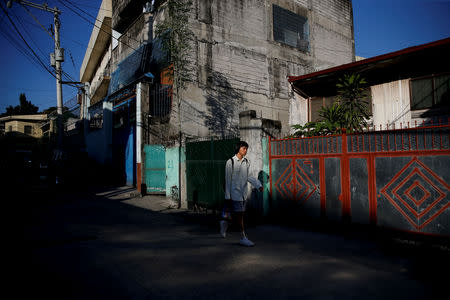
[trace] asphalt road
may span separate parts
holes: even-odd
[[[66,193],[44,201],[27,200],[16,206],[20,211],[14,218],[19,231],[13,243],[14,254],[10,256],[16,272],[9,274],[15,299],[27,299],[31,296],[48,299],[283,299],[448,299],[448,288],[450,253],[448,246],[434,243],[413,241],[393,236],[383,237],[350,232],[319,230],[273,224],[250,224],[247,231],[250,239],[257,245],[251,248],[239,246],[239,232],[231,231],[225,239],[219,236],[217,223],[214,215],[167,208],[172,204],[164,197],[156,196],[134,197],[133,190],[125,187],[88,193]]]

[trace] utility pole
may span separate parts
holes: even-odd
[[[46,3],[42,4],[37,4],[29,1],[23,0],[13,0],[19,4],[25,5],[46,11],[54,14],[54,28],[55,34],[54,38],[55,46],[55,52],[50,54],[51,61],[51,65],[55,68],[56,77],[57,99],[57,149],[58,151],[56,157],[58,159],[62,153],[63,131],[64,133],[62,113],[63,115],[62,79],[62,69],[61,64],[64,60],[64,49],[60,47],[60,25],[59,14],[62,12],[57,8],[50,8]],[[7,7],[10,8],[12,7],[12,2],[11,0],[7,2]]]
[[[62,150],[63,134],[64,130],[63,125],[63,116],[62,118],[63,111],[62,88],[62,71],[61,64],[64,60],[64,49],[60,48],[60,34],[59,36],[60,24],[59,15],[60,11],[56,8],[53,10],[54,14],[55,40],[55,50],[54,54],[55,60],[56,82],[57,94],[57,143],[59,152],[60,154]]]

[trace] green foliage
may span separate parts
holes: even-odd
[[[366,87],[368,82],[358,74],[345,75],[339,79],[336,85],[338,94],[338,102],[336,102],[330,107],[322,107],[319,112],[320,120],[313,122],[309,122],[302,126],[298,124],[291,126],[296,131],[291,137],[300,137],[319,136],[337,134],[341,134],[344,128],[349,132],[353,132],[362,131],[367,125],[366,121],[369,117],[368,103],[364,98],[368,97]]]
[[[38,107],[32,104],[31,101],[27,101],[25,93],[21,93],[19,97],[19,102],[20,104],[14,107],[11,105],[6,108],[6,112],[1,115],[1,116],[20,115],[24,115],[37,114],[38,112]]]
[[[366,121],[369,117],[368,102],[364,98],[368,96],[366,91],[367,81],[358,74],[352,74],[350,75],[344,75],[343,78],[340,78],[336,86],[338,90],[338,98],[343,108],[344,112],[345,128],[350,132],[362,131],[367,125]]]
[[[292,126],[296,131],[291,137],[300,137],[321,136],[326,135],[339,134],[342,132],[342,128],[344,128],[344,111],[342,106],[335,102],[331,107],[322,107],[319,112],[319,116],[321,117],[321,120],[314,122],[307,122],[304,126],[296,124]]]
[[[191,0],[167,0],[165,6],[161,4],[161,8],[167,10],[163,20],[156,27],[156,36],[162,39],[162,44],[163,48],[168,54],[168,59],[172,64],[172,68],[170,73],[177,90],[183,90],[186,86],[187,82],[191,79],[188,56],[191,50],[191,42],[194,36],[189,27],[189,14],[191,10],[192,2]]]

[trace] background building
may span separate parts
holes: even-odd
[[[239,112],[254,110],[257,118],[281,123],[281,135],[289,134],[291,101],[295,101],[287,76],[307,73],[354,61],[354,46],[352,5],[350,0],[310,1],[262,0],[225,1],[213,0],[204,1],[194,0],[190,9],[188,27],[194,34],[188,59],[190,68],[189,82],[179,98],[180,102],[174,101],[172,83],[167,73],[170,63],[159,39],[154,34],[159,23],[167,17],[167,1],[105,0],[102,4],[80,74],[81,81],[89,83],[84,104],[86,117],[91,124],[86,135],[88,154],[100,161],[111,164],[121,182],[140,186],[145,183],[147,191],[169,193],[170,188],[186,181],[185,142],[194,139],[214,137],[239,137]],[[254,172],[258,172],[259,164],[255,161]],[[181,184],[182,195],[185,195],[185,185]]]
[[[298,98],[292,105],[292,122],[303,125],[307,122],[317,120],[319,107],[331,105],[337,99],[336,84],[343,74],[359,73],[368,83],[370,110],[372,114],[370,125],[375,126],[379,129],[395,129],[420,125],[424,122],[429,123],[447,122],[450,115],[450,61],[447,54],[450,49],[450,38],[412,47],[378,56],[304,75],[289,77]]]

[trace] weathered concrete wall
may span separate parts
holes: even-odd
[[[314,71],[325,69],[354,61],[355,53],[354,48],[352,3],[348,0],[322,0],[320,1],[309,1],[312,5],[312,23],[311,34],[313,41],[313,45],[315,60]]]
[[[146,2],[153,2],[146,0],[112,0],[112,6],[113,10],[112,15],[112,28],[118,32],[123,33],[143,10],[143,8]]]
[[[238,112],[253,109],[262,118],[281,120],[283,134],[289,133],[291,123],[289,119],[290,105],[293,99],[289,84],[285,78],[290,75],[300,75],[352,61],[354,56],[353,21],[351,0],[325,0],[321,1],[303,0],[245,0],[233,1],[211,0],[193,0],[190,21],[190,27],[195,35],[190,56],[192,67],[192,82],[183,95],[180,111],[183,130],[187,136],[234,135],[238,133]],[[115,0],[113,4],[113,28],[123,33],[119,45],[113,52],[113,71],[118,63],[142,43],[151,39],[150,14],[145,13],[136,18],[142,11],[143,1]],[[273,4],[308,19],[307,32],[310,46],[307,51],[302,51],[294,47],[275,41],[273,35]],[[164,18],[164,4],[154,14],[153,30],[159,21]],[[172,125],[178,123],[178,107],[174,100],[171,121]],[[127,14],[135,13],[133,21]]]
[[[171,189],[174,185],[178,189],[179,187],[179,150],[178,146],[173,148],[167,148],[166,151],[166,194],[167,196],[171,196]]]
[[[264,193],[248,193],[250,196],[250,206],[257,211],[258,215],[267,215],[268,211],[268,193],[269,191],[267,183],[269,174],[269,167],[268,146],[267,142],[269,137],[276,138],[280,137],[281,127],[281,122],[257,117],[255,110],[250,110],[239,113],[239,119],[240,139],[247,142],[249,146],[248,152],[246,156],[250,163],[250,170],[249,175],[260,180],[266,188]],[[249,184],[249,189],[253,189],[252,188]]]
[[[29,135],[35,137],[42,137],[43,133],[41,127],[42,122],[37,123],[35,122],[20,121],[14,120],[15,121],[5,122],[5,128],[6,132],[16,132],[25,133],[25,126],[30,126],[31,128],[31,133],[27,135]],[[11,127],[11,130],[8,129]]]
[[[189,134],[203,136],[208,134],[221,135],[219,123],[226,123],[224,127],[233,133],[238,123],[237,112],[252,109],[262,118],[276,119],[282,122],[284,135],[289,133],[290,126],[289,113],[292,94],[286,77],[290,75],[300,75],[321,69],[352,61],[354,56],[353,23],[351,2],[346,0],[312,1],[260,0],[230,1],[204,1],[196,0],[194,4],[191,25],[196,37],[193,47],[193,67],[196,71],[193,80],[184,97],[189,107],[184,111],[182,106],[182,118],[184,130]],[[303,52],[293,47],[273,40],[273,27],[272,4],[285,8],[308,19],[309,27],[310,51]]]
[[[307,123],[308,121],[308,113],[309,115],[308,108],[308,99],[301,96],[296,93],[295,92],[291,99],[290,103],[289,118],[289,124],[292,125],[298,124],[303,125]],[[294,131],[291,126],[290,129],[290,133],[291,133],[295,132]]]

